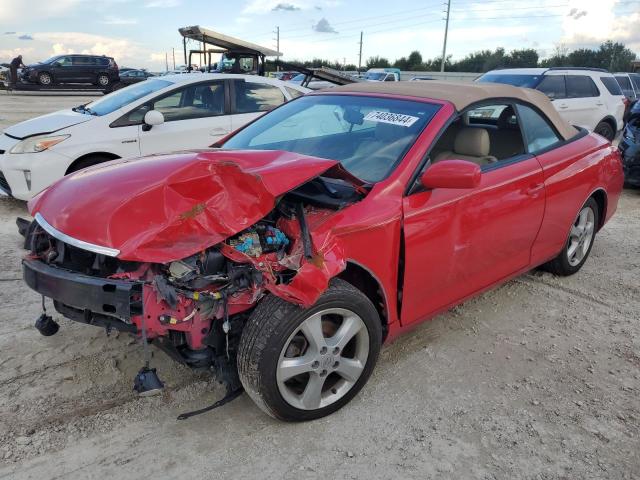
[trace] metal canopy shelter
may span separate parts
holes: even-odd
[[[199,26],[184,27],[179,29],[180,34],[186,39],[191,39],[225,49],[226,50],[241,53],[254,53],[266,56],[282,56],[281,52],[264,47],[239,39]]]
[[[283,53],[233,37],[196,25],[187,27],[179,28],[179,32],[183,38],[184,61],[188,66],[187,50],[186,43],[188,39],[200,42],[204,45],[211,45],[218,48],[209,50],[203,48],[208,52],[231,53],[229,54],[251,56],[260,59],[263,65],[266,57],[280,57]],[[194,53],[199,53],[195,50]],[[199,51],[200,54],[204,51]]]
[[[265,57],[276,57],[274,64],[278,67],[294,70],[306,74],[302,85],[306,87],[313,78],[324,80],[335,84],[342,85],[359,81],[354,78],[335,70],[324,67],[316,68],[305,68],[298,65],[285,63],[280,60],[282,53],[271,49],[223,34],[200,26],[179,27],[179,32],[183,38],[184,60],[186,65],[191,69],[191,54],[204,54],[209,68],[211,67],[211,54],[220,53],[227,55],[254,57],[257,67],[255,71],[260,75],[264,74]],[[202,43],[202,50],[191,50],[187,56],[187,39]],[[207,48],[206,45],[210,45],[215,48]]]

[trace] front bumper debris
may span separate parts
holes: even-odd
[[[98,319],[103,316],[112,317],[114,321],[118,319],[136,329],[130,321],[132,316],[142,315],[142,282],[109,279],[85,275],[48,265],[39,260],[24,259],[22,263],[24,280],[31,289],[46,297],[54,299],[58,310],[62,309],[79,314],[83,318],[74,318],[70,315],[65,315],[74,320],[81,321],[85,323],[94,323],[91,317]]]

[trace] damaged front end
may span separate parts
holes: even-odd
[[[318,176],[275,198],[268,213],[250,226],[212,245],[201,248],[178,260],[146,261],[134,250],[126,260],[108,250],[95,249],[62,234],[38,214],[26,233],[25,246],[30,252],[23,261],[24,279],[30,287],[44,296],[52,299],[56,310],[71,320],[142,336],[178,361],[195,369],[211,369],[230,391],[240,388],[236,365],[236,351],[244,325],[252,310],[264,295],[272,294],[303,307],[311,306],[327,287],[330,279],[345,269],[345,255],[339,238],[332,233],[335,212],[363,198],[367,190],[329,173],[327,178]],[[153,259],[172,242],[183,245],[190,239],[167,238],[162,246],[156,237],[142,246],[151,252],[149,245],[153,245]],[[212,215],[201,208],[193,217],[182,217],[185,222],[196,221],[198,215]],[[188,244],[201,244],[200,238]],[[172,225],[172,232],[180,231]],[[190,230],[185,227],[185,238]]]

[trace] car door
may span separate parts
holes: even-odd
[[[254,79],[233,80],[231,88],[231,106],[232,110],[231,121],[231,127],[234,131],[258,117],[287,101],[287,99],[281,89],[277,86],[262,82],[258,77]]]
[[[73,77],[73,73],[72,56],[63,56],[56,60],[52,65],[52,71],[54,78],[56,82],[66,82],[70,81]]]
[[[545,205],[542,169],[536,157],[526,151],[484,166],[479,186],[472,189],[438,189],[413,191],[403,199],[404,263],[401,320],[404,325],[422,320],[528,267],[531,260],[531,250],[542,221]]]
[[[600,97],[600,93],[590,76],[584,75],[573,74],[565,76],[566,86],[566,99],[559,103],[566,113],[567,119],[572,125],[576,125],[591,130],[608,114],[606,106],[604,102]]]
[[[150,128],[142,123],[139,127],[139,138],[141,154],[146,155],[187,149],[206,148],[231,131],[231,119],[228,114],[229,104],[225,80],[210,81],[194,83],[177,89],[154,100],[139,108],[135,114],[141,119],[148,110],[154,109],[162,113],[165,119],[164,123]]]
[[[82,56],[73,56],[72,59],[72,66],[69,71],[68,80],[75,82],[87,82],[92,80],[90,72],[95,68],[94,61],[94,57]]]

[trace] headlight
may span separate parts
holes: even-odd
[[[37,153],[48,149],[70,137],[70,135],[49,136],[36,136],[23,140],[14,146],[9,152],[15,154],[32,153]]]

